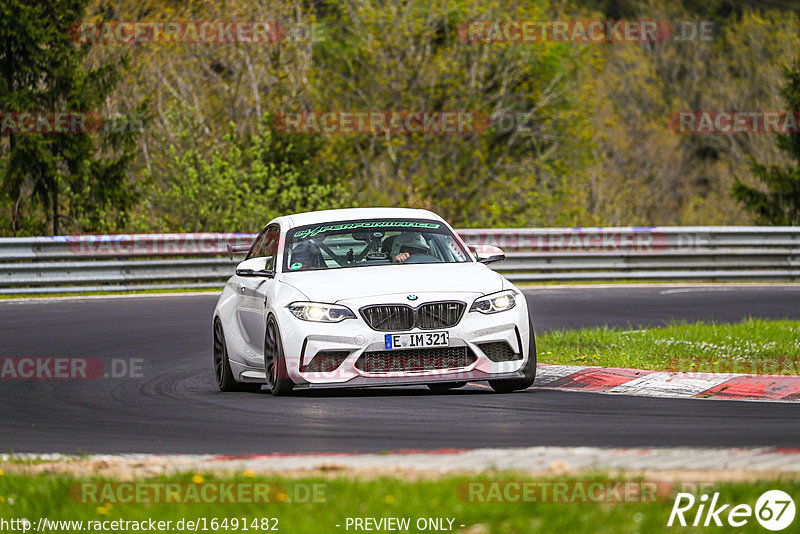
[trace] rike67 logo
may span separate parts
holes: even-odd
[[[754,508],[747,504],[732,505],[728,503],[722,504],[719,499],[720,495],[717,491],[712,495],[709,503],[709,494],[703,494],[697,499],[692,493],[677,493],[667,525],[694,526],[719,526],[742,527],[754,517],[761,526],[771,531],[782,531],[792,524],[795,517],[796,509],[795,504],[791,496],[780,490],[771,490],[762,494],[756,502]]]

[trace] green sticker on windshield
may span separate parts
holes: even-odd
[[[292,270],[296,270],[301,268],[302,267],[302,263],[298,262],[294,263],[290,266],[291,271]]]
[[[387,229],[402,228],[439,229],[441,225],[434,222],[406,221],[366,221],[346,223],[342,223],[305,229],[296,231],[292,236],[296,239],[303,239],[315,236],[329,231],[344,230],[353,230],[361,228],[371,229],[374,228],[389,228]]]

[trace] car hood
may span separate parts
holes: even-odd
[[[424,298],[426,293],[453,293],[481,295],[503,290],[503,277],[481,263],[469,262],[457,264],[441,264],[395,265],[345,268],[282,274],[282,280],[304,294],[309,300],[332,303],[381,296],[414,294]]]

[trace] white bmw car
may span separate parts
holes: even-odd
[[[493,246],[471,252],[444,219],[426,210],[395,208],[359,208],[304,213],[275,218],[261,231],[222,292],[213,315],[213,357],[217,386],[224,391],[259,390],[264,383],[274,395],[286,395],[297,389],[314,388],[426,385],[436,392],[461,387],[472,381],[486,381],[498,393],[530,388],[535,379],[536,357],[534,334],[525,298],[519,289],[484,264],[504,259],[503,252]]]

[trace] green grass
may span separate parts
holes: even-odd
[[[247,478],[242,474],[222,480],[249,483],[274,483],[291,494],[304,487],[324,488],[325,502],[249,504],[134,504],[82,503],[78,492],[70,496],[70,487],[86,480],[54,475],[21,475],[8,473],[0,477],[0,519],[26,518],[36,525],[39,519],[84,521],[141,520],[186,520],[236,518],[250,525],[253,519],[278,518],[278,532],[319,534],[354,531],[345,529],[346,517],[409,517],[413,523],[408,532],[418,532],[414,524],[418,518],[455,518],[454,531],[472,534],[487,533],[549,533],[553,532],[588,533],[687,532],[701,532],[703,528],[666,527],[673,503],[674,492],[670,491],[655,502],[615,504],[586,502],[470,503],[462,484],[471,481],[499,481],[544,480],[511,474],[495,475],[477,475],[469,478],[447,477],[435,480],[408,481],[392,478],[361,480],[314,478],[288,479],[255,477]],[[759,495],[770,489],[781,489],[796,497],[800,494],[800,480],[781,481],[722,484],[705,489],[703,493],[721,492],[719,503],[748,504],[753,507]],[[608,481],[602,474],[581,479],[569,478],[551,478],[547,481]],[[765,532],[752,517],[741,532]],[[169,481],[192,482],[192,474],[186,474]],[[204,482],[221,480],[204,474]],[[227,532],[245,532],[241,528],[232,531],[230,522]],[[59,532],[72,532],[76,529],[65,528]],[[148,481],[168,481],[162,478]]]
[[[0,465],[11,466],[28,466],[45,464],[54,461],[46,456],[34,455],[17,455],[13,453],[5,453],[0,456]],[[73,457],[77,460],[80,456]],[[69,460],[61,460],[65,462]]]
[[[749,319],[735,324],[693,323],[675,323],[665,327],[635,330],[601,328],[551,331],[537,337],[538,362],[571,365],[587,365],[607,367],[624,367],[652,370],[800,375],[800,321]]]

